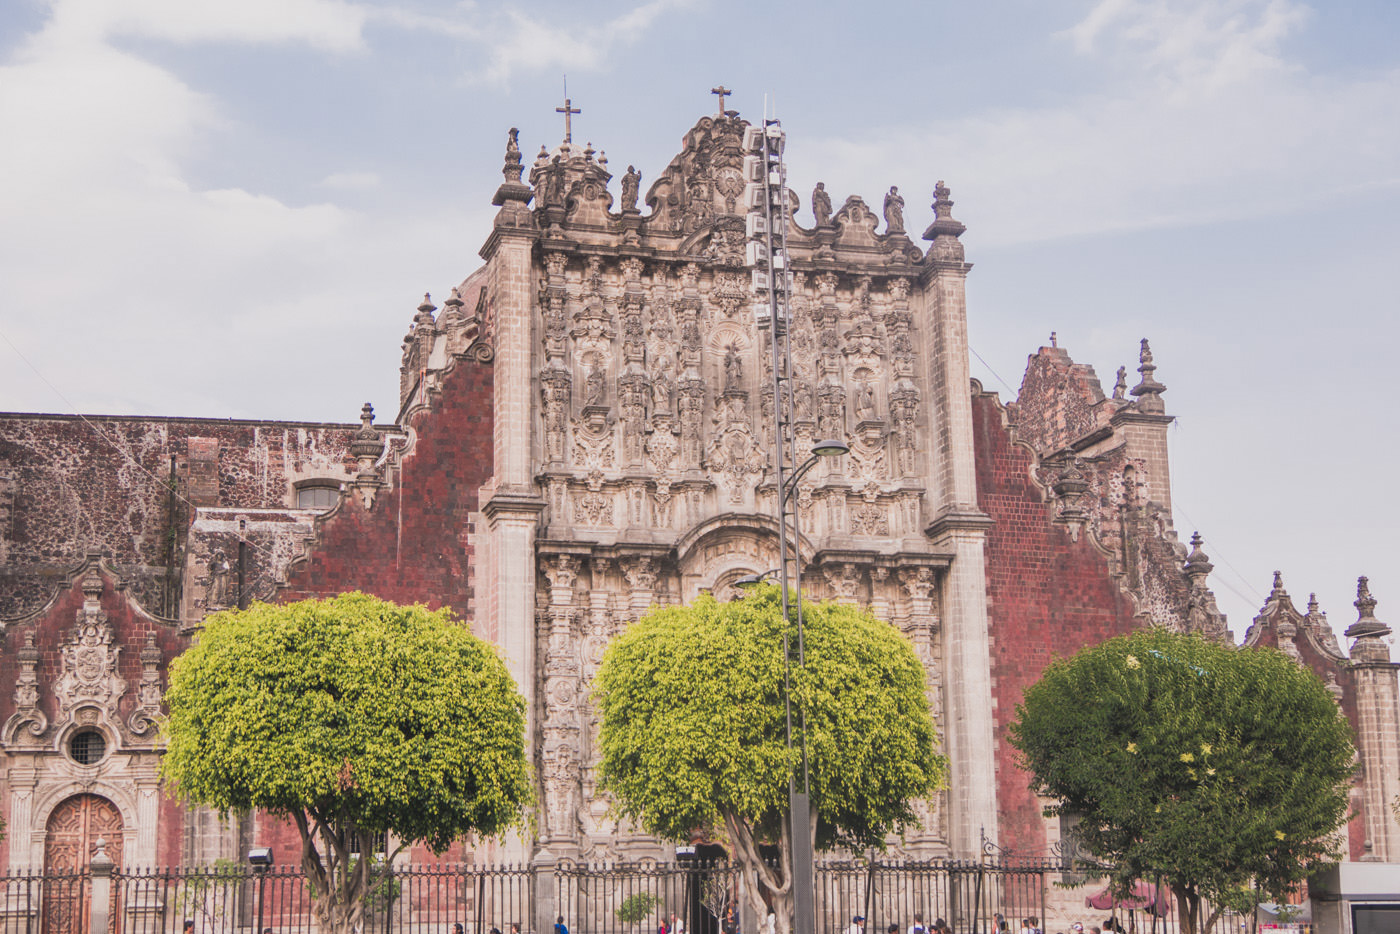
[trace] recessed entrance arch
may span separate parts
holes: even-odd
[[[686,533],[676,545],[677,562],[680,573],[682,601],[689,603],[703,589],[712,589],[721,599],[730,595],[732,580],[747,574],[764,572],[778,565],[778,524],[776,519],[759,515],[732,513],[717,516],[699,524]],[[803,537],[799,546],[804,566],[811,560],[812,549]]]
[[[107,798],[92,794],[79,794],[65,799],[54,808],[46,823],[44,868],[46,875],[75,874],[87,869],[99,839],[105,841],[107,854],[117,866],[121,866],[124,823],[116,805]],[[46,886],[43,911],[45,934],[79,934],[88,930],[88,899],[79,885]]]

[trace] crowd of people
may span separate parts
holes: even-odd
[[[1115,916],[1110,916],[1099,925],[1086,925],[1077,921],[1071,924],[1068,931],[1055,934],[1127,934]],[[955,934],[953,929],[941,916],[926,926],[923,913],[914,913],[912,922],[903,934]],[[740,934],[738,904],[732,900],[726,906],[720,917],[720,934]],[[673,912],[667,919],[663,914],[658,923],[656,934],[685,934],[685,922]],[[1022,918],[1015,934],[1045,934],[1036,916]],[[992,934],[1013,934],[1011,925],[1001,913],[992,915]],[[855,915],[845,934],[866,934],[864,915]],[[759,934],[774,934],[773,917],[770,913]],[[570,934],[560,915],[554,926],[553,934]],[[902,934],[900,923],[890,921],[884,934]],[[464,934],[463,924],[454,922],[451,934]],[[509,934],[520,934],[520,924],[512,922]],[[498,928],[492,927],[488,934],[502,934]],[[186,934],[190,934],[193,924],[187,921]]]

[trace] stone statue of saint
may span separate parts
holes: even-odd
[[[630,164],[621,181],[621,207],[623,212],[629,212],[637,210],[637,204],[641,174]]]
[[[651,388],[654,412],[670,413],[671,408],[671,382],[669,376],[671,366],[669,357],[663,353],[657,356],[654,361],[651,374]]]
[[[728,392],[742,389],[742,361],[734,344],[728,346],[724,360],[725,381],[724,386],[724,391]]]
[[[905,199],[898,194],[897,186],[892,186],[885,197],[883,212],[887,227],[887,233],[903,233],[905,229],[903,215]]]
[[[823,182],[818,182],[812,194],[812,208],[816,221],[816,227],[820,228],[830,226],[832,211],[832,203]]]
[[[858,386],[855,404],[857,420],[868,421],[875,420],[877,416],[875,398],[871,380],[862,380]]]
[[[585,398],[585,405],[592,406],[603,404],[604,380],[602,369],[598,364],[594,363],[589,366],[585,382],[586,389]]]
[[[1127,388],[1126,381],[1126,366],[1120,366],[1117,371],[1116,377],[1116,381],[1113,392],[1113,399],[1118,400],[1124,400]]]

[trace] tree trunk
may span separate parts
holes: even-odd
[[[317,917],[319,929],[324,934],[359,934],[363,924],[363,903],[358,899],[348,905],[339,902],[333,894],[329,896],[318,896],[315,905],[315,913]]]
[[[1194,889],[1177,884],[1172,884],[1171,888],[1177,904],[1179,934],[1199,934],[1198,927],[1200,912],[1200,896]]]

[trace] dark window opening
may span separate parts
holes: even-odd
[[[85,731],[76,734],[71,739],[69,745],[70,757],[77,763],[81,765],[91,765],[100,761],[105,753],[106,742],[104,736],[98,731]]]

